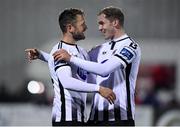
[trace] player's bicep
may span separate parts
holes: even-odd
[[[71,67],[66,65],[64,65],[60,67],[56,70],[56,73],[58,77],[58,78],[65,89],[66,88],[70,88],[73,87],[68,85],[73,84],[72,79],[71,81],[72,77],[72,74]]]
[[[72,77],[72,74],[71,67],[67,65],[65,65],[60,67],[56,70],[56,74],[57,73],[59,80],[60,80],[64,78],[66,79],[68,77]]]

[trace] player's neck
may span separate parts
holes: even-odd
[[[119,38],[125,34],[125,32],[122,28],[121,30],[118,30],[116,31],[113,39],[115,39]]]
[[[61,40],[69,44],[76,44],[76,42],[72,37],[65,35],[64,35]]]

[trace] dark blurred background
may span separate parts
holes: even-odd
[[[121,8],[125,15],[125,29],[129,36],[133,37],[137,41],[138,41],[142,51],[142,57],[136,89],[136,121],[137,125],[180,125],[180,111],[179,109],[180,97],[180,31],[179,27],[180,17],[179,13],[180,11],[180,0],[148,0],[150,1],[139,0],[70,0],[0,0],[0,125],[51,125],[51,111],[53,96],[53,88],[51,83],[47,64],[38,60],[28,63],[24,50],[27,48],[40,48],[48,53],[61,35],[58,23],[58,17],[61,11],[70,7],[83,9],[86,14],[86,20],[88,27],[86,34],[86,40],[80,41],[79,44],[87,50],[90,50],[93,46],[98,45],[104,42],[103,38],[98,30],[97,23],[97,14],[99,10],[107,6],[115,6]],[[90,107],[91,94],[89,94],[88,103]]]

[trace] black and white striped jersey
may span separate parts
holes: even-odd
[[[61,48],[62,48],[69,52],[69,54],[73,55],[82,59],[84,59],[89,60],[88,55],[85,50],[84,50],[80,47],[76,45],[67,44],[66,42],[61,41],[54,46],[49,56],[48,63],[49,68],[51,77],[52,79],[54,90],[54,96],[53,107],[52,116],[54,121],[57,122],[72,121],[76,121],[83,122],[86,118],[85,112],[86,104],[86,93],[84,92],[95,92],[99,91],[99,86],[94,84],[86,83],[88,74],[86,73],[88,72],[70,63],[68,63],[64,61],[55,61],[52,55],[54,52]]]
[[[105,43],[90,51],[89,55],[90,55],[91,60],[95,61],[96,62],[92,62],[81,60],[76,57],[71,57],[71,62],[84,69],[90,72],[97,74],[96,83],[101,86],[112,88],[116,95],[116,99],[114,103],[114,104],[111,105],[108,101],[98,94],[94,95],[92,107],[89,120],[94,121],[107,121],[130,120],[134,120],[135,112],[135,104],[134,99],[136,80],[138,72],[138,70],[140,62],[141,52],[139,47],[137,43],[132,40],[131,38],[126,35],[123,35],[123,36],[114,40]]]

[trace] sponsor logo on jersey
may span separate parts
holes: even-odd
[[[121,54],[129,60],[133,57],[133,55],[128,49],[124,48],[120,51],[120,55]]]

